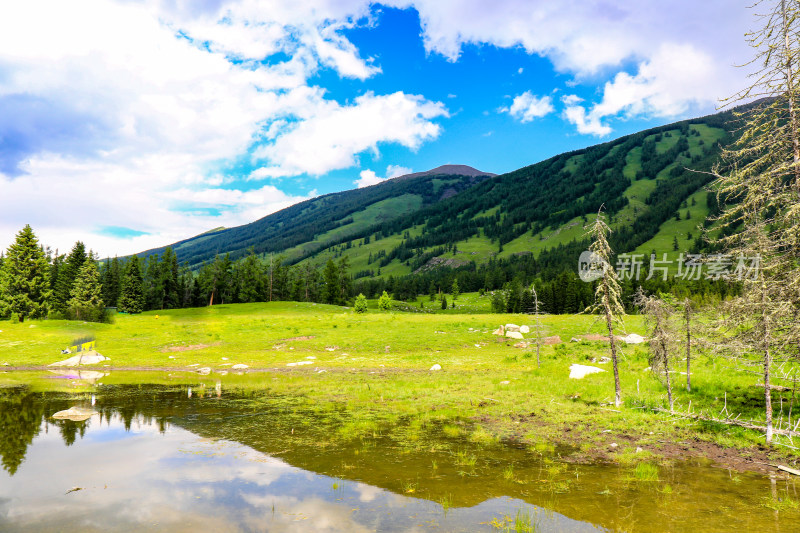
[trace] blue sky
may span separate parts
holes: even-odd
[[[755,24],[754,13],[740,0],[614,2],[606,0],[533,1],[529,0],[389,0],[380,4],[359,0],[219,0],[197,1],[32,0],[0,6],[0,213],[0,246],[5,247],[24,224],[30,223],[43,242],[64,251],[78,238],[102,255],[127,254],[195,235],[211,228],[246,223],[312,196],[376,183],[385,178],[454,162],[497,173],[507,172],[558,154],[680,119],[713,112],[720,100],[745,86],[746,70],[734,67],[752,57],[742,35]]]

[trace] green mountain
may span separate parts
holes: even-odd
[[[288,263],[320,263],[347,255],[351,273],[356,279],[426,272],[441,267],[457,267],[528,255],[552,262],[556,250],[580,247],[586,218],[603,206],[613,225],[612,246],[619,252],[676,254],[696,246],[698,228],[716,207],[716,199],[704,190],[711,177],[706,173],[718,159],[721,145],[729,142],[734,114],[729,111],[647,130],[598,145],[560,155],[497,177],[462,165],[447,165],[430,171],[399,177],[371,187],[325,195],[293,206],[241,227],[218,229],[172,245],[180,261],[196,268],[218,254],[230,253],[232,260],[246,255],[251,247],[258,255],[282,254]],[[158,249],[138,254],[144,256],[163,251]]]
[[[291,262],[301,261],[334,244],[363,233],[369,228],[405,217],[423,208],[454,196],[485,179],[496,176],[464,165],[444,165],[428,171],[401,176],[369,187],[329,194],[299,203],[246,225],[232,228],[218,228],[171,245],[180,262],[186,262],[193,268],[219,254],[230,253],[232,259],[241,258],[252,247],[257,254],[284,253]],[[136,254],[142,257],[163,253],[163,247]]]

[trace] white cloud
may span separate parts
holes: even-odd
[[[512,106],[501,108],[499,112],[505,112],[523,123],[530,122],[536,118],[542,117],[554,111],[551,96],[542,96],[540,97],[533,95],[529,90],[513,98]]]
[[[413,169],[395,165],[388,165],[385,177],[378,177],[374,171],[367,169],[360,172],[360,178],[353,183],[358,187],[356,188],[361,188],[375,185],[392,178],[412,173]]]
[[[360,179],[354,182],[357,186],[357,188],[362,188],[367,187],[378,184],[386,180],[384,178],[378,177],[374,171],[368,169],[360,172]]]
[[[616,108],[627,115],[673,116],[693,107],[710,112],[721,97],[733,94],[746,85],[747,69],[734,69],[732,65],[745,63],[752,55],[742,36],[753,26],[753,12],[745,0],[726,0],[610,3],[606,0],[566,0],[555,2],[524,0],[499,0],[489,3],[466,0],[395,0],[394,5],[413,6],[419,11],[426,49],[456,61],[465,45],[486,43],[507,48],[522,46],[529,53],[548,58],[557,70],[577,77],[564,83],[574,85],[612,78],[597,109],[579,111],[568,108],[565,115],[585,132],[604,135],[611,127],[601,121],[614,115],[609,110]],[[638,74],[632,76],[624,73],[633,64]],[[685,58],[669,50],[685,52]]]
[[[600,136],[610,134],[611,128],[602,121],[619,115],[626,117],[644,116],[657,117],[676,117],[694,108],[700,108],[713,102],[709,94],[724,94],[728,90],[723,68],[713,62],[711,57],[689,45],[664,44],[651,59],[640,65],[635,76],[622,72],[605,84],[601,101],[589,108],[578,105],[581,100],[571,94],[561,99],[567,106],[564,113],[566,119],[577,126],[578,132]]]
[[[392,178],[401,176],[413,173],[413,170],[411,168],[405,167],[398,165],[387,165],[386,176],[388,178]]]
[[[124,254],[194,235],[215,226],[243,223],[302,198],[278,190],[230,191],[241,204],[224,204],[213,210],[174,210],[174,195],[192,190],[203,194],[232,183],[219,169],[264,143],[288,147],[292,131],[315,131],[327,157],[312,169],[322,175],[326,164],[335,166],[355,162],[355,153],[367,149],[377,150],[378,142],[399,142],[414,149],[440,132],[428,119],[445,114],[443,108],[420,97],[403,95],[367,96],[353,106],[341,106],[325,98],[325,91],[307,82],[321,68],[332,68],[341,76],[363,79],[381,71],[370,58],[364,59],[340,31],[369,21],[369,3],[345,0],[288,2],[255,0],[204,2],[86,0],[77,4],[54,0],[5,3],[0,8],[0,138],[15,139],[0,150],[0,206],[8,210],[0,223],[0,246],[5,247],[24,223],[31,223],[44,242],[63,250],[80,238],[103,254]],[[411,119],[389,121],[401,130],[396,134],[382,130],[371,112],[410,113]],[[99,226],[125,227],[150,234],[122,240],[100,233]],[[341,127],[352,130],[349,141],[342,147],[334,136],[323,133]],[[266,161],[275,168],[286,160]],[[366,121],[362,134],[357,121]],[[263,198],[263,205],[249,201]]]
[[[355,99],[352,105],[343,106],[331,101],[320,102],[313,116],[299,123],[291,130],[277,137],[274,143],[261,146],[253,154],[257,160],[266,159],[270,163],[254,172],[251,178],[290,176],[304,174],[321,175],[332,170],[347,168],[357,164],[356,155],[367,150],[378,151],[378,143],[385,142],[397,143],[415,151],[423,142],[436,138],[442,129],[430,119],[449,115],[442,103],[426,101],[423,97],[399,92],[388,95],[375,95],[370,92]]]

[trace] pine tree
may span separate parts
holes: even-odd
[[[446,297],[443,293],[441,303],[441,308],[442,310],[446,310],[448,306]]]
[[[59,315],[64,315],[67,310],[67,303],[69,299],[74,281],[83,265],[87,260],[87,255],[85,245],[78,240],[75,244],[59,270],[57,282],[53,296],[53,311]]]
[[[75,280],[71,293],[71,297],[67,304],[67,316],[72,319],[88,321],[102,321],[104,313],[104,303],[102,297],[102,289],[99,272],[96,265],[95,261],[89,260],[84,263]]]
[[[620,296],[621,292],[618,277],[610,262],[612,252],[607,239],[610,229],[605,222],[601,207],[594,222],[589,228],[587,234],[592,240],[589,251],[593,253],[594,262],[593,267],[600,275],[595,294],[595,303],[585,310],[588,312],[598,312],[604,315],[609,337],[610,350],[613,366],[615,386],[615,406],[619,407],[622,403],[618,364],[616,340],[614,333],[614,324],[620,324],[625,313]]]
[[[323,277],[325,284],[325,289],[323,295],[323,302],[329,304],[337,304],[339,301],[340,288],[339,271],[332,259],[329,259],[323,273]]]
[[[180,307],[180,298],[178,288],[178,284],[179,270],[177,258],[171,247],[167,247],[164,251],[159,271],[160,279],[160,283],[163,293],[162,308],[169,309]]]
[[[119,311],[127,313],[140,313],[144,310],[145,300],[142,277],[139,264],[139,258],[133,255],[129,260],[124,273],[122,284],[121,293],[118,304]]]
[[[14,243],[8,248],[0,274],[0,316],[16,316],[21,323],[27,318],[44,318],[48,314],[51,295],[49,280],[49,268],[44,252],[30,226],[26,225],[17,235]]]
[[[390,309],[391,305],[391,299],[388,293],[384,290],[378,301],[378,305],[380,309],[385,311]]]
[[[452,297],[454,302],[458,297],[460,293],[459,287],[457,279],[454,279],[451,290]]]
[[[362,314],[367,312],[367,301],[365,296],[361,292],[356,298],[354,305],[354,309],[356,313]]]

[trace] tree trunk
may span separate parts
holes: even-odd
[[[798,132],[797,113],[795,103],[793,68],[791,60],[792,54],[790,39],[789,24],[786,8],[786,0],[781,0],[781,6],[783,22],[784,46],[784,50],[786,58],[786,69],[785,74],[787,86],[787,96],[791,126],[793,154],[795,185],[796,192],[800,195],[800,133]]]
[[[619,376],[617,355],[612,318],[609,299],[609,291],[607,281],[603,277],[604,302],[606,323],[609,334],[610,350],[612,358],[615,386],[615,406],[617,407],[621,406],[621,390]]]
[[[691,323],[691,310],[689,302],[685,301],[685,315],[686,337],[686,357],[687,363],[686,367],[687,379],[687,391],[691,393],[691,376],[690,367],[691,345],[691,331],[690,327]]]
[[[772,421],[772,414],[770,378],[771,351],[767,346],[764,356],[764,373],[766,417],[766,443],[771,443],[773,434]]]
[[[670,412],[674,412],[674,407],[671,383],[669,372],[668,356],[667,346],[666,342],[662,336],[661,342],[663,363],[666,381],[668,396],[668,400]],[[662,331],[662,335],[665,337],[666,333]]]

